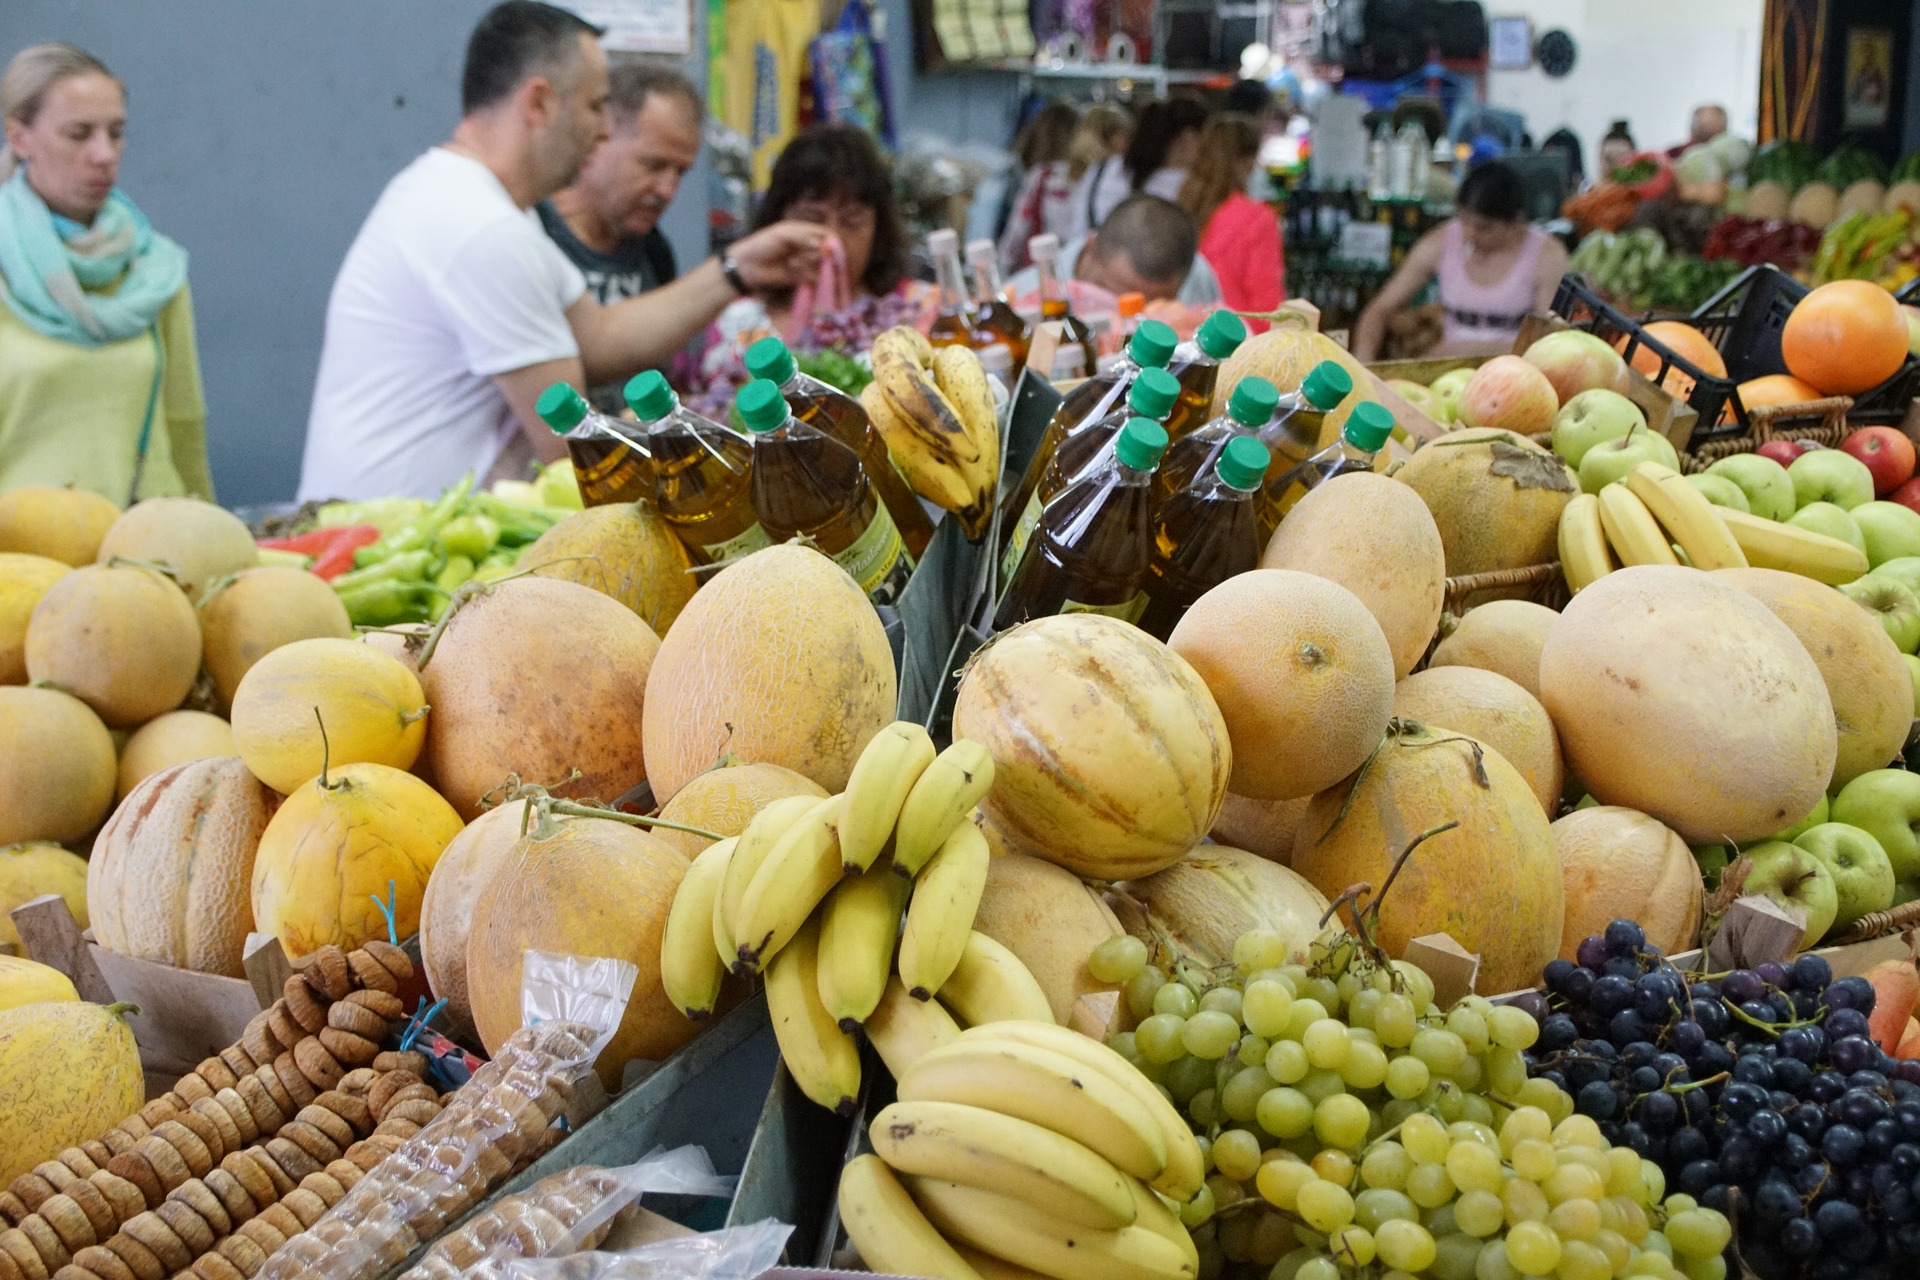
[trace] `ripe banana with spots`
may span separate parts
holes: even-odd
[[[879,731],[861,752],[848,780],[840,826],[840,848],[847,871],[864,871],[872,865],[892,835],[909,792],[937,755],[932,739],[920,724],[898,720]]]
[[[985,535],[998,481],[1000,446],[998,417],[985,371],[976,355],[963,345],[935,349],[913,328],[902,325],[878,335],[871,348],[874,381],[860,399],[914,492],[956,514],[973,541]]]
[[[769,1014],[783,1061],[794,1080],[808,1098],[842,1116],[853,1114],[861,1081],[860,1058],[856,1040],[841,1029],[819,1000],[817,971],[819,925],[811,916],[797,933],[772,959],[766,970],[765,988]]]
[[[898,964],[901,979],[915,999],[926,1000],[938,993],[961,961],[984,892],[991,855],[985,836],[972,822],[961,821],[912,882],[912,895],[901,936]]]
[[[987,935],[970,930],[957,965],[940,989],[941,1000],[960,1023],[970,1026],[1006,1021],[1040,1021],[1053,1024],[1052,1005],[1032,973],[1013,952]]]
[[[714,902],[712,929],[715,951],[730,968],[736,964],[738,950],[734,925],[739,916],[740,904],[765,858],[779,838],[818,802],[814,796],[792,796],[773,801],[756,813],[738,838],[738,843],[729,859],[721,890]]]
[[[879,1003],[863,1023],[862,1030],[897,1081],[911,1066],[934,1051],[958,1041],[962,1031],[951,1014],[936,1000],[921,1001],[912,998],[896,975],[888,980]]]
[[[724,881],[727,865],[739,838],[734,837],[711,844],[693,860],[676,891],[663,929],[660,969],[662,986],[671,1003],[690,1019],[701,1022],[712,1015],[727,968],[712,942],[712,923],[715,904]]]
[[[1748,567],[1748,562],[1738,543],[1718,516],[1717,509],[1680,472],[1651,461],[1638,463],[1625,477],[1624,484],[1642,502],[1695,568],[1706,570]]]
[[[984,744],[960,738],[933,759],[908,794],[895,827],[893,866],[904,875],[915,876],[992,787],[995,763]]]
[[[1719,507],[1715,512],[1740,546],[1750,566],[1794,572],[1833,586],[1852,582],[1870,570],[1866,554],[1848,542],[1794,526]]]
[[[836,829],[843,797],[837,795],[822,799],[807,798],[811,808],[773,843],[742,897],[732,930],[736,945],[736,973],[760,972],[810,917],[844,875]]]
[[[881,863],[864,872],[848,876],[833,888],[821,909],[821,931],[818,962],[819,992],[823,1005],[845,1031],[851,1032],[868,1018],[880,1002],[889,979],[902,908],[906,905],[909,884]]]
[[[1667,536],[1641,499],[1623,484],[1613,483],[1603,487],[1597,495],[1601,522],[1610,546],[1624,566],[1659,565],[1676,565],[1680,563]]]
[[[1183,1249],[1149,1227],[1136,1225],[1112,1231],[1069,1224],[1042,1208],[1010,1196],[935,1178],[909,1176],[903,1180],[912,1198],[933,1226],[949,1239],[1060,1280],[1194,1280],[1199,1268]]]
[[[1564,576],[1571,591],[1577,593],[1618,567],[1609,548],[1601,521],[1598,499],[1594,495],[1582,493],[1574,497],[1564,509],[1558,527],[1558,552]]]
[[[936,1280],[982,1280],[980,1273],[932,1226],[885,1163],[873,1154],[862,1154],[846,1164],[839,1180],[838,1205],[841,1222],[868,1269]]]

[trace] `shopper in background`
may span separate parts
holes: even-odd
[[[0,414],[0,491],[32,484],[89,488],[121,504],[157,494],[214,497],[205,448],[205,412],[184,249],[157,232],[116,184],[124,143],[126,104],[123,86],[99,60],[72,45],[49,43],[22,49],[0,77],[0,119],[4,120],[5,146],[0,148]]]
[[[595,147],[606,138],[607,65],[595,28],[566,10],[531,0],[508,0],[483,16],[468,45],[462,87],[463,117],[447,144],[430,149],[389,182],[349,250],[331,293],[299,489],[302,499],[435,494],[471,471],[477,479],[521,472],[532,458],[564,457],[564,446],[534,412],[539,392],[558,380],[584,389],[665,363],[729,300],[758,287],[787,286],[817,268],[822,226],[771,226],[669,284],[606,307],[588,295],[583,274],[543,232],[533,206],[572,184]]]
[[[1143,109],[1124,156],[1124,164],[1132,190],[1170,200],[1176,198],[1198,148],[1200,133],[1208,114],[1204,106],[1189,97],[1152,101]]]
[[[1039,110],[1022,130],[1014,148],[1024,173],[998,247],[1004,271],[1016,271],[1028,265],[1027,242],[1031,236],[1048,231],[1064,240],[1071,236],[1073,184],[1069,155],[1080,113],[1069,103],[1054,101]]]
[[[1200,229],[1199,252],[1217,275],[1222,302],[1232,310],[1261,312],[1275,310],[1285,298],[1284,267],[1279,219],[1272,208],[1247,196],[1245,189],[1255,166],[1262,139],[1261,127],[1252,116],[1230,113],[1213,116],[1202,133],[1196,159],[1180,191],[1178,202]]]
[[[1363,311],[1354,329],[1352,351],[1362,362],[1377,358],[1389,318],[1407,305],[1436,277],[1443,316],[1443,338],[1434,356],[1490,354],[1509,350],[1528,312],[1548,308],[1567,265],[1567,250],[1557,239],[1528,224],[1523,184],[1515,169],[1498,161],[1487,161],[1471,171],[1459,187],[1455,216],[1417,241],[1398,270]]]
[[[1075,183],[1072,197],[1070,234],[1062,234],[1063,242],[1085,236],[1102,222],[1108,213],[1132,192],[1123,159],[1133,131],[1133,117],[1121,106],[1097,102],[1082,114],[1069,150],[1069,167]]]
[[[1688,140],[1669,149],[1667,155],[1671,158],[1677,158],[1691,147],[1705,143],[1727,132],[1729,124],[1726,109],[1718,104],[1705,104],[1696,108],[1691,116]]]
[[[1596,181],[1608,180],[1615,170],[1630,163],[1639,150],[1631,134],[1626,120],[1617,118],[1599,143],[1599,164]]]
[[[1178,205],[1155,196],[1137,195],[1117,205],[1095,234],[1062,247],[1057,266],[1063,277],[1097,288],[1116,298],[1122,293],[1139,292],[1150,302],[1172,298],[1190,305],[1218,304],[1221,300],[1220,284],[1206,259],[1197,253],[1198,235],[1192,218]],[[1038,310],[1038,277],[1035,268],[1027,268],[1008,281],[1017,306]]]

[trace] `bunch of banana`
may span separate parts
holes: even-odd
[[[1729,513],[1711,504],[1684,476],[1660,463],[1642,461],[1620,482],[1604,486],[1597,494],[1578,494],[1563,511],[1558,531],[1558,550],[1568,586],[1576,593],[1620,566],[1685,564],[1705,570],[1748,566],[1742,545],[1723,517]]]
[[[670,907],[662,941],[661,981],[670,1002],[691,1020],[711,1017],[727,974],[764,974],[771,1018],[788,1069],[807,1096],[829,1108],[850,1113],[861,1081],[855,1030],[864,1030],[896,1076],[923,1054],[958,1037],[961,1027],[1012,1018],[1052,1019],[1046,993],[1014,953],[971,928],[985,887],[990,850],[974,819],[975,807],[993,785],[993,760],[981,744],[964,739],[939,752],[920,725],[899,721],[880,731],[860,754],[844,792],[826,799],[794,797],[773,801],[756,813],[740,834],[705,848],[688,869]]]
[[[957,515],[972,542],[985,536],[999,479],[1000,449],[998,417],[986,372],[974,352],[963,346],[934,347],[911,326],[897,326],[878,335],[871,348],[873,382],[861,393],[861,403],[911,487],[920,496]]]
[[[1097,1040],[1043,1021],[1006,1021],[973,1028],[921,1057],[898,1076],[898,1101],[875,1115],[868,1132],[874,1151],[846,1165],[839,1186],[839,1209],[850,1238],[869,1268],[944,1280],[988,1280],[1001,1275],[1041,1275],[1067,1280],[1167,1280],[1198,1275],[1198,1252],[1174,1210],[1200,1190],[1205,1174],[1205,1157],[1186,1123],[1166,1098],[1139,1070]]]

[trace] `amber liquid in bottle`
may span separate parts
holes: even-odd
[[[803,537],[846,569],[876,603],[892,603],[904,588],[913,564],[884,506],[875,495],[859,456],[838,440],[792,417],[785,425],[755,437],[750,485],[754,510],[769,539],[776,544]]]
[[[1136,625],[1164,642],[1194,600],[1227,579],[1258,567],[1264,543],[1260,539],[1253,502],[1260,474],[1230,476],[1246,484],[1236,488],[1215,466],[1197,481],[1161,501],[1154,516],[1151,551],[1144,582],[1147,604]],[[1237,455],[1252,446],[1253,457],[1262,456],[1256,442],[1234,445]]]
[[[1270,470],[1255,507],[1263,544],[1293,508],[1312,489],[1343,473],[1372,470],[1393,424],[1390,412],[1376,402],[1364,401],[1354,407],[1341,439],[1285,470]]]
[[[696,432],[679,427],[651,434],[655,471],[654,504],[699,562],[718,563],[769,545],[769,538],[756,517],[751,492],[753,445],[725,427],[714,424],[713,432]]]
[[[975,348],[992,371],[992,349],[997,343],[1007,348],[1005,375],[1011,385],[1026,363],[1031,334],[1030,326],[1006,300],[1000,279],[994,242],[982,240],[968,244],[968,258],[972,271]]]
[[[1156,474],[1156,484],[1162,504],[1214,473],[1218,462],[1235,439],[1259,435],[1269,428],[1282,399],[1271,383],[1256,375],[1247,375],[1236,386],[1226,413],[1172,442]]]
[[[568,435],[567,445],[584,505],[593,506],[635,502],[650,499],[653,493],[652,460],[643,446],[615,431],[597,429],[578,436]]]
[[[864,466],[873,489],[885,505],[911,556],[917,561],[932,537],[933,526],[923,507],[893,466],[884,443],[858,401],[802,372],[782,388],[795,417],[854,450]]]
[[[1212,401],[1218,378],[1220,364],[1235,352],[1248,335],[1244,323],[1231,311],[1221,310],[1210,314],[1193,338],[1179,344],[1166,367],[1181,383],[1181,397],[1166,423],[1170,440],[1175,441],[1208,421],[1212,414]]]
[[[933,347],[953,346],[974,347],[975,320],[960,263],[956,232],[943,228],[930,233],[928,243],[936,274],[937,297],[936,312],[927,336]]]
[[[1037,271],[1042,323],[1057,322],[1061,327],[1061,341],[1056,350],[1053,369],[1045,371],[1049,377],[1058,380],[1092,375],[1096,371],[1097,347],[1091,328],[1072,311],[1064,282],[1060,278],[1057,265],[1060,248],[1058,237],[1050,233],[1042,233],[1029,239],[1029,253]]]

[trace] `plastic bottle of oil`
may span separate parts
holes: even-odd
[[[563,382],[550,385],[536,401],[536,412],[555,433],[565,438],[584,504],[589,506],[650,500],[653,492],[652,459],[641,432],[631,431],[621,422],[593,410],[578,390]]]
[[[960,260],[956,232],[942,227],[929,233],[928,246],[936,276],[937,299],[935,315],[927,336],[931,346],[974,346],[975,319]]]
[[[1153,520],[1153,539],[1144,588],[1149,601],[1136,625],[1163,641],[1197,598],[1228,578],[1258,567],[1264,544],[1258,534],[1254,500],[1270,461],[1269,452],[1250,434],[1227,441],[1213,465],[1192,483],[1160,503]]]
[[[1346,422],[1341,440],[1264,482],[1258,511],[1263,545],[1286,515],[1309,490],[1338,475],[1351,471],[1372,470],[1377,454],[1391,434],[1394,424],[1390,411],[1376,401],[1364,401],[1355,406]]]
[[[1318,451],[1326,415],[1334,411],[1352,393],[1352,380],[1346,369],[1333,361],[1323,361],[1310,370],[1298,389],[1282,396],[1272,419],[1260,433],[1261,440],[1273,455],[1272,474],[1277,475],[1305,461]]]
[[[998,372],[1011,385],[1026,363],[1032,329],[1006,299],[999,271],[997,249],[992,239],[976,239],[966,245],[967,262],[972,274],[976,348],[988,372]],[[995,347],[1005,346],[1005,370],[995,368],[1002,358]]]
[[[913,559],[919,559],[933,535],[932,521],[892,463],[884,442],[857,399],[797,369],[790,351],[778,337],[770,336],[753,343],[745,354],[745,365],[752,378],[772,380],[779,386],[794,416],[851,448],[861,460],[873,488],[879,496]]]
[[[777,384],[755,379],[740,390],[735,404],[754,441],[750,491],[755,512],[770,541],[780,543],[803,537],[847,571],[877,605],[895,602],[915,565],[883,503],[876,498],[858,454],[838,440],[793,415]]]
[[[1194,338],[1178,344],[1166,368],[1182,382],[1181,401],[1166,423],[1172,441],[1208,421],[1220,364],[1232,355],[1247,338],[1246,326],[1232,311],[1220,310],[1212,313],[1201,325]]]
[[[1062,327],[1062,339],[1056,350],[1052,369],[1048,371],[1051,380],[1060,381],[1087,376],[1095,371],[1096,349],[1094,335],[1086,322],[1072,312],[1065,284],[1060,278],[1057,264],[1060,247],[1059,238],[1051,233],[1042,233],[1029,239],[1029,254],[1037,269],[1042,322],[1059,322]]]
[[[624,397],[645,430],[653,462],[653,505],[680,538],[697,564],[720,563],[768,546],[769,537],[755,515],[751,493],[752,443],[727,427],[683,408],[663,374],[649,369],[635,376],[624,387]]]
[[[1117,436],[1110,464],[1061,493],[1047,506],[1032,541],[1023,556],[996,611],[994,626],[997,631],[1033,618],[1073,612],[1099,612],[1133,622],[1148,603],[1142,588],[1150,555],[1152,532],[1152,473],[1167,445],[1164,428],[1149,419],[1130,420]]]
[[[1172,442],[1156,474],[1156,485],[1163,502],[1211,472],[1226,446],[1235,438],[1257,435],[1270,424],[1281,398],[1271,382],[1251,374],[1236,384],[1225,414]]]

